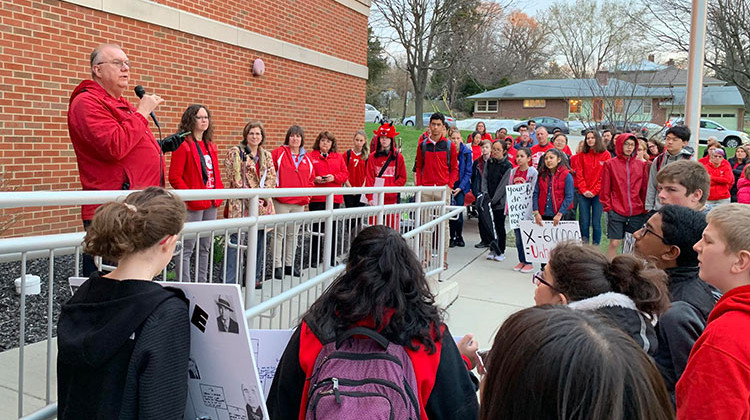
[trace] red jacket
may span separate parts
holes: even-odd
[[[722,159],[721,164],[716,168],[710,161],[702,162],[708,172],[710,177],[710,188],[708,200],[718,200],[730,198],[731,194],[730,193],[731,188],[734,183],[734,177],[732,167],[726,159]]]
[[[437,350],[431,354],[423,349],[415,351],[405,347],[413,366],[417,382],[417,396],[421,412],[421,419],[452,419],[459,420],[478,418],[478,406],[475,390],[463,359],[458,350],[447,327],[443,325],[440,329],[442,339],[436,343]],[[270,417],[276,420],[305,419],[308,398],[309,382],[316,359],[322,349],[323,345],[310,326],[303,320],[300,326],[292,336],[279,363],[267,401]],[[359,324],[368,326],[365,321]]]
[[[68,112],[68,130],[76,154],[82,190],[104,190],[141,189],[151,186],[164,186],[165,164],[161,149],[149,128],[148,121],[123,97],[117,99],[112,97],[95,81],[87,80],[80,83],[71,94]],[[98,205],[83,205],[82,210],[82,220],[91,220]]]
[[[399,153],[389,164],[382,176],[384,180],[384,186],[404,186],[407,180],[407,174],[403,155]],[[386,152],[377,152],[371,154],[367,161],[366,168],[366,186],[370,187],[374,186],[375,180],[389,156]],[[384,195],[384,204],[395,204],[398,199],[398,193],[389,193]],[[373,200],[372,194],[367,195],[368,200]]]
[[[200,160],[204,158],[199,154],[193,137],[191,133],[172,155],[169,171],[169,181],[173,188],[178,189],[207,189],[203,179],[203,174]],[[217,156],[217,146],[212,142],[206,142],[204,141],[199,143],[202,153],[206,154],[206,145],[213,167],[214,183],[214,189],[223,189],[219,168],[219,162]],[[218,207],[222,204],[222,200],[201,200],[185,202],[188,210],[196,211],[205,210],[211,207]]]
[[[315,173],[313,164],[308,155],[304,153],[304,148],[299,149],[303,153],[298,157],[300,165],[296,166],[291,152],[288,146],[282,145],[272,151],[272,156],[275,168],[277,172],[277,187],[282,188],[308,188],[314,186]],[[275,198],[281,203],[299,205],[303,206],[309,204],[310,200],[310,196],[300,196],[298,197],[279,197]]]
[[[416,159],[416,185],[421,186],[443,186],[448,185],[453,186],[458,179],[458,151],[453,143],[443,137],[436,143],[429,139],[424,141],[418,145]],[[448,162],[448,150],[450,150],[450,162]]]
[[[509,160],[513,167],[517,167],[519,165],[517,165],[515,160],[517,152],[516,148],[511,147],[506,153],[507,153],[508,160]]]
[[[597,154],[592,148],[588,153],[581,153],[572,157],[571,162],[575,157],[575,164],[574,164],[576,187],[580,193],[590,192],[595,196],[600,194],[602,175],[602,171],[606,162],[610,159],[610,154],[605,151]]]
[[[737,202],[745,204],[750,204],[750,181],[744,175],[740,177],[737,183],[738,190],[737,197]]]
[[[617,157],[609,160],[605,163],[603,168],[600,195],[600,199],[604,212],[613,211],[622,216],[633,216],[645,213],[645,200],[648,183],[648,174],[649,166],[646,162],[635,159],[635,151],[633,156],[627,157],[623,155],[623,142],[633,134],[625,133],[617,136],[615,142]]]
[[[536,168],[538,168],[539,163],[542,157],[547,150],[554,148],[554,146],[550,140],[545,146],[541,146],[539,143],[531,147],[531,151],[532,165]]]
[[[348,158],[347,170],[349,175],[348,181],[352,187],[362,187],[365,183],[366,162],[361,153],[357,154],[351,149],[343,155],[345,160]]]
[[[481,146],[479,145],[473,145],[471,146],[472,154],[472,161],[476,160],[477,158],[481,156]],[[470,144],[471,144],[471,142],[467,143]]]
[[[335,152],[330,152],[327,157],[323,157],[319,150],[313,150],[309,155],[314,168],[315,176],[325,176],[330,174],[334,176],[334,181],[322,184],[315,184],[316,187],[323,188],[341,188],[348,178],[349,174],[343,156]],[[311,197],[311,202],[326,202],[326,196],[315,196]],[[343,203],[343,195],[334,195],[334,203]]]
[[[693,346],[685,369],[676,387],[677,419],[710,419],[714,420],[745,419],[750,418],[750,337],[747,333],[750,329],[750,285],[744,285],[733,289],[724,294],[710,313],[705,330]]]
[[[552,174],[552,204],[554,213],[563,212],[573,208],[573,201],[567,209],[560,209],[565,198],[565,185],[566,179],[570,171],[561,165],[559,165],[553,176]],[[539,193],[537,205],[538,205],[539,212],[543,214],[548,199],[547,194],[549,183],[548,177],[538,176],[538,183]]]

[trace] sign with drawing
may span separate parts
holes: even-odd
[[[568,240],[575,240],[580,241],[581,237],[579,223],[576,221],[560,221],[556,227],[552,221],[544,221],[542,227],[531,221],[520,221],[519,225],[521,232],[522,242],[526,259],[530,262],[540,262],[544,263],[548,262],[550,251],[560,242]]]
[[[527,183],[511,185],[506,186],[508,213],[508,220],[511,229],[518,229],[520,220],[532,220],[532,201],[534,185]]]
[[[272,330],[266,329],[251,329],[250,333],[252,346],[263,393],[267,399],[277,367],[285,349],[294,331],[293,329]]]

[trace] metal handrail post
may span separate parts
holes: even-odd
[[[324,247],[324,259],[323,263],[324,271],[327,271],[330,267],[330,262],[332,253],[333,235],[333,221],[334,199],[334,193],[330,193],[326,195],[326,208],[327,214],[325,222]],[[312,257],[317,259],[317,254]],[[319,244],[319,237],[318,242]]]
[[[254,223],[248,228],[248,239],[246,251],[245,290],[245,308],[250,307],[255,304],[255,283],[257,267],[258,231],[257,217],[259,216],[258,206],[259,208],[259,195],[253,195],[250,199],[250,210],[249,215],[256,218]],[[238,246],[241,242],[241,235],[238,235]]]

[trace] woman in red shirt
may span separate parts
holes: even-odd
[[[283,145],[273,150],[272,156],[277,175],[277,188],[310,188],[314,186],[315,173],[313,165],[304,148],[304,131],[299,125],[293,125],[288,129]],[[298,278],[301,274],[297,267],[293,268],[294,254],[297,247],[297,229],[287,229],[286,224],[276,228],[274,234],[274,243],[272,247],[274,251],[274,277],[280,279],[285,275],[292,275]],[[273,199],[276,214],[303,212],[306,205],[310,203],[310,196],[296,197],[278,197]],[[281,249],[284,249],[283,270],[282,269]],[[282,242],[285,237],[286,243]]]
[[[365,168],[367,159],[369,155],[369,148],[366,139],[366,134],[364,130],[360,130],[355,135],[353,141],[353,148],[348,150],[344,156],[347,166],[349,177],[345,184],[346,187],[361,187],[365,186]],[[360,207],[365,205],[361,199],[361,194],[349,194],[344,196],[345,207],[349,208],[354,207]]]
[[[602,205],[599,197],[601,186],[602,172],[605,162],[610,159],[610,155],[607,151],[602,139],[598,132],[594,130],[586,131],[581,153],[576,155],[574,170],[576,181],[576,186],[578,193],[579,221],[582,239],[583,243],[589,243],[589,237],[590,228],[593,228],[593,234],[592,241],[594,245],[599,245],[601,238],[601,230]]]
[[[328,131],[322,131],[317,137],[313,146],[313,150],[310,154],[310,158],[313,164],[315,174],[314,183],[317,188],[340,188],[348,179],[347,165],[342,155],[337,152],[335,135]],[[319,241],[325,234],[325,227],[323,223],[312,223],[313,234],[311,240],[311,267],[317,267],[319,260]],[[317,211],[326,209],[326,196],[313,196],[309,205],[309,211]],[[331,266],[335,266],[337,236],[335,222],[332,234],[333,242],[331,257]],[[334,195],[334,208],[339,208],[343,202],[343,195]]]
[[[169,173],[170,184],[176,189],[222,189],[223,185],[221,179],[217,154],[217,147],[213,141],[213,127],[208,109],[202,105],[195,104],[188,106],[183,115],[177,132],[190,132],[186,139],[172,155]],[[223,200],[200,200],[186,202],[187,210],[186,222],[191,222],[205,220],[215,220],[217,216],[217,210]],[[195,246],[195,239],[184,239],[182,254],[175,257],[176,279],[185,282],[191,282],[190,262]],[[196,277],[198,282],[208,282],[209,257],[212,240],[212,235],[201,236],[197,258]]]
[[[377,148],[370,156],[367,161],[366,168],[366,187],[372,187],[376,185],[376,180],[381,179],[378,184],[386,187],[395,186],[404,186],[407,179],[407,175],[403,155],[398,152],[393,145],[393,140],[398,134],[393,126],[384,124],[374,133],[378,137]],[[385,214],[384,223],[385,224],[398,231],[400,217],[398,213],[392,214]],[[389,193],[384,195],[384,205],[395,204],[398,202],[398,193]],[[377,205],[377,196],[368,193],[367,197],[370,205]],[[370,224],[374,224],[374,220],[370,220]]]
[[[704,166],[708,172],[710,177],[710,190],[707,204],[711,206],[730,202],[730,191],[734,181],[734,177],[731,165],[725,158],[725,153],[723,149],[719,148],[714,148],[710,153],[708,162],[703,162]]]

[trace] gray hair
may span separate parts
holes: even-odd
[[[95,76],[93,69],[97,62],[102,51],[106,48],[114,48],[122,50],[120,46],[116,44],[101,44],[92,51],[90,55],[90,65],[92,78],[96,77]]]

